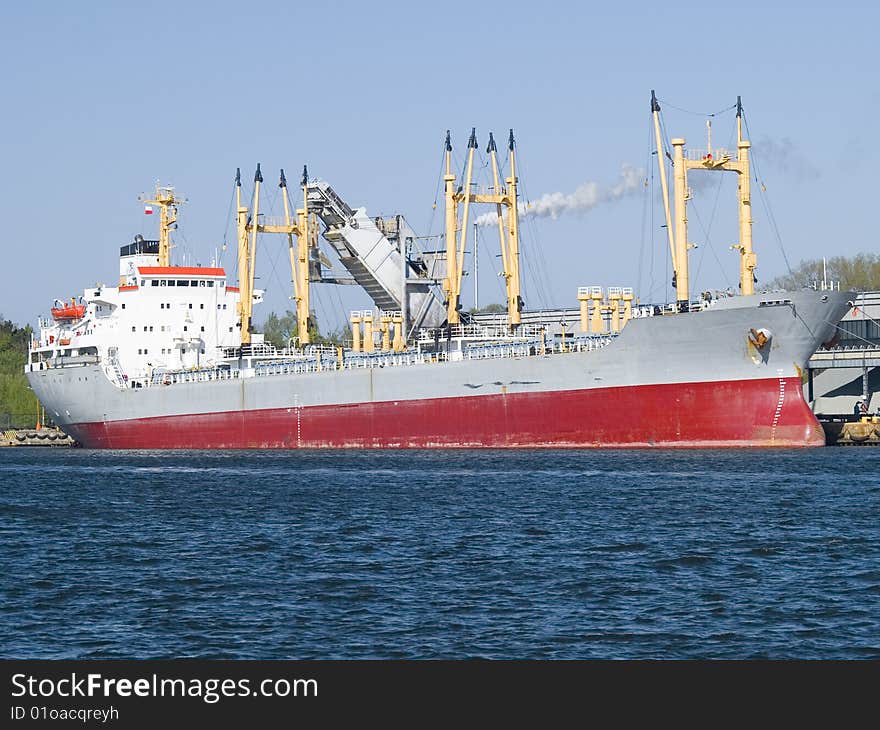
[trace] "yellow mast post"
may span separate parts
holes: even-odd
[[[457,257],[456,245],[457,241],[458,215],[457,207],[458,203],[455,192],[455,178],[451,170],[451,155],[452,149],[450,131],[447,130],[445,145],[445,228],[446,250],[446,276],[443,283],[444,292],[447,298],[447,324],[458,324],[459,317],[454,294],[454,282],[458,276],[456,271]]]
[[[590,300],[589,287],[579,287],[577,291],[577,298],[580,304],[580,320],[581,332],[586,333],[590,331],[589,320],[589,304]]]
[[[401,352],[406,350],[406,344],[404,336],[403,320],[403,316],[402,312],[393,312],[394,336],[392,346],[393,352]]]
[[[380,311],[381,351],[386,352],[391,351],[391,342],[390,327],[393,319],[390,312]]]
[[[676,252],[669,200],[669,195],[664,154],[659,118],[660,106],[656,98],[654,90],[651,90],[651,106],[655,135],[657,159],[664,205],[667,233],[670,250],[671,261],[673,272],[676,272]]]
[[[374,332],[373,327],[373,310],[364,310],[362,314],[363,324],[364,322],[363,347],[364,352],[374,352],[375,348]]]
[[[676,216],[674,241],[675,245],[675,255],[674,260],[676,264],[673,282],[676,289],[677,306],[679,311],[686,311],[689,307],[689,278],[687,228],[687,215],[686,206],[688,197],[687,184],[687,167],[684,157],[685,138],[673,138],[671,142],[674,152],[673,158],[675,209]]]
[[[620,330],[620,304],[622,296],[622,288],[618,287],[609,287],[608,292],[611,331],[617,334]]]
[[[298,331],[301,344],[308,344],[310,340],[310,287],[309,248],[311,244],[309,224],[308,191],[308,175],[307,166],[304,164],[301,182],[303,194],[303,208],[297,211],[298,221],[298,249],[299,297],[297,301],[298,309]]]
[[[625,327],[631,318],[632,316],[632,305],[634,297],[632,288],[628,287],[624,287],[622,290],[623,294],[623,300],[624,304],[623,317],[621,328]]]
[[[454,294],[456,315],[456,321],[458,321],[458,311],[460,307],[460,301],[461,281],[464,264],[464,256],[466,245],[469,209],[472,198],[471,190],[474,154],[477,146],[475,128],[473,128],[468,142],[468,155],[466,173],[462,194],[463,200],[463,213],[460,228],[460,236],[457,256]]]
[[[509,324],[513,329],[521,323],[520,313],[522,304],[520,293],[519,254],[518,239],[517,180],[515,164],[515,143],[513,129],[510,129],[509,140],[509,175],[507,179],[508,215],[508,234],[510,273],[508,280],[508,308]]]
[[[186,203],[185,199],[177,198],[173,188],[168,186],[162,186],[157,183],[154,198],[148,199],[146,195],[140,196],[140,200],[146,205],[154,205],[160,207],[159,257],[159,266],[164,267],[170,266],[170,252],[171,246],[170,233],[176,227],[177,217],[177,206]]]
[[[590,286],[591,312],[591,331],[595,334],[599,334],[603,332],[604,328],[604,324],[602,310],[604,296],[602,288],[598,286]]]
[[[302,182],[303,194],[303,208],[297,210],[297,224],[291,224],[290,209],[286,179],[282,168],[281,173],[281,181],[279,185],[282,189],[285,218],[284,231],[288,239],[288,247],[294,291],[294,298],[296,305],[298,338],[301,345],[308,344],[310,340],[309,326],[310,310],[310,281],[308,265],[309,242],[307,222],[308,218],[307,167],[304,165]],[[260,230],[271,229],[273,233],[277,227],[261,226]],[[294,249],[293,235],[297,235],[297,245]]]
[[[240,169],[237,167],[235,180],[236,190],[238,241],[238,263],[239,297],[238,307],[241,341],[243,345],[250,344],[250,337],[252,302],[248,289],[250,282],[249,264],[248,207],[242,206],[241,195],[241,182]]]
[[[750,142],[743,139],[742,120],[742,108],[741,97],[737,96],[737,123],[738,171],[739,223],[740,240],[739,245],[732,247],[740,252],[740,278],[741,294],[750,295],[754,293],[754,270],[757,264],[756,256],[752,248],[752,223],[750,199],[750,163],[749,154]]]
[[[352,330],[352,350],[355,352],[361,352],[361,330],[360,326],[362,320],[361,311],[351,311],[350,319]]]
[[[247,305],[252,312],[252,300],[255,287],[255,269],[256,259],[257,237],[259,226],[259,204],[260,186],[263,180],[260,168],[260,163],[257,163],[254,179],[253,210],[252,216],[249,271],[249,293],[251,301]]]
[[[296,304],[298,321],[299,321],[299,308],[300,296],[299,279],[297,265],[297,252],[294,243],[292,232],[287,231],[288,249],[294,295],[294,300]],[[290,213],[290,205],[287,186],[286,177],[283,169],[281,169],[279,186],[281,193],[283,203],[285,220],[285,225],[289,228],[291,224]]]

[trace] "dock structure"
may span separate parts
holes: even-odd
[[[853,307],[838,324],[834,339],[815,352],[809,360],[806,374],[805,395],[825,431],[829,445],[880,445],[880,291],[861,292],[853,301]]]
[[[805,391],[809,402],[820,421],[847,418],[852,421],[863,415],[875,415],[880,403],[880,291],[862,292],[853,301],[853,307],[839,323],[834,339],[815,352],[809,361]],[[865,409],[859,412],[859,403],[864,403]]]
[[[848,420],[834,419],[822,421],[822,427],[825,432],[827,444],[837,446],[880,446],[880,416],[869,416],[854,420]]]
[[[10,429],[0,432],[0,447],[31,446],[39,446],[70,447],[75,445],[75,441],[70,436],[59,429],[45,427],[40,429]]]

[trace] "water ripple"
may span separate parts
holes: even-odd
[[[880,658],[880,544],[879,449],[826,449],[807,451],[642,451],[112,452],[20,448],[0,450],[0,543],[5,566],[0,581],[0,655],[7,657],[168,658]]]

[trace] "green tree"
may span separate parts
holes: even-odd
[[[295,312],[288,310],[280,317],[273,312],[269,314],[263,325],[263,332],[265,340],[280,349],[286,348],[297,336],[298,330],[298,320]],[[327,344],[338,345],[342,344],[345,333],[341,331],[331,331],[326,336],[320,333],[317,315],[312,311],[309,320],[309,331],[311,344]]]
[[[32,336],[32,329],[28,326],[22,328],[7,320],[0,318],[0,428],[9,427],[29,427],[35,425],[37,409],[37,401],[27,382],[24,372],[24,366],[26,362],[28,346]]]
[[[472,314],[481,314],[485,313],[490,314],[499,314],[507,312],[507,306],[499,303],[491,303],[480,308],[468,310]]]
[[[275,312],[270,313],[263,325],[263,332],[265,341],[280,349],[286,348],[289,342],[297,333],[297,319],[295,313],[289,310],[279,317]]]
[[[828,282],[840,282],[840,289],[850,289],[862,291],[880,290],[880,254],[861,253],[850,257],[837,256],[826,259],[824,268]],[[810,259],[800,262],[789,274],[777,277],[767,284],[768,288],[795,290],[805,287],[812,287],[814,283],[823,281],[823,259]]]

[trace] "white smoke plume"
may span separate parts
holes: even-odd
[[[585,182],[570,193],[557,192],[544,194],[538,199],[530,202],[519,209],[520,217],[547,217],[554,219],[568,212],[586,212],[602,204],[618,200],[638,190],[644,183],[646,171],[628,164],[623,164],[618,182],[605,188],[595,181]],[[497,221],[497,215],[494,211],[478,216],[475,223],[481,226],[494,225]]]

